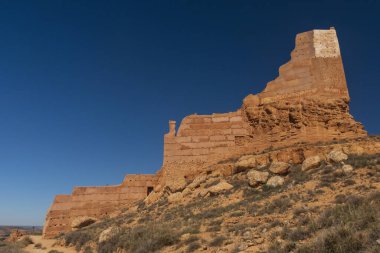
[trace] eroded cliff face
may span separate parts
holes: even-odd
[[[292,51],[290,61],[279,68],[279,77],[268,83],[262,93],[249,95],[244,99],[242,107],[235,112],[207,115],[189,115],[183,119],[177,132],[174,121],[169,122],[169,131],[164,138],[164,152],[163,165],[157,175],[135,177],[131,182],[125,180],[122,185],[108,188],[87,188],[79,192],[75,190],[72,195],[57,197],[48,213],[44,230],[45,237],[51,237],[57,234],[71,229],[70,223],[76,218],[87,215],[100,217],[139,199],[144,199],[151,190],[157,192],[174,185],[178,188],[178,182],[193,178],[201,172],[207,171],[210,165],[214,165],[220,161],[245,154],[259,153],[268,148],[290,146],[297,143],[312,143],[363,137],[367,135],[361,124],[355,121],[349,112],[349,96],[337,36],[334,28],[327,30],[314,30],[296,35],[296,48]],[[286,155],[285,160],[292,157],[295,153]],[[303,160],[296,158],[294,162]]]

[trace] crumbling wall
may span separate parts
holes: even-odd
[[[155,187],[157,183],[157,179],[156,175],[127,175],[121,185],[111,186],[83,187],[75,187],[71,195],[57,195],[53,203],[48,212],[44,228],[44,237],[49,238],[53,237],[64,231],[71,231],[71,223],[76,218],[87,216],[99,219],[107,217],[114,211],[123,209],[135,201],[143,199],[148,195],[148,187]]]

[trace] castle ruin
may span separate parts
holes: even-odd
[[[176,132],[176,122],[169,120],[169,131],[164,137],[164,151],[162,168],[154,175],[127,175],[121,185],[100,187],[76,187],[70,195],[57,195],[47,214],[44,229],[44,237],[49,238],[71,230],[71,223],[75,218],[86,216],[102,218],[117,210],[128,207],[131,203],[146,198],[151,191],[157,191],[176,182],[180,178],[191,178],[219,161],[240,155],[257,153],[269,148],[282,147],[302,142],[309,143],[364,137],[368,135],[361,124],[355,121],[349,112],[349,96],[336,32],[334,28],[326,30],[313,30],[296,35],[295,49],[291,53],[291,60],[279,68],[279,76],[274,80],[269,82],[261,93],[248,95],[243,101],[241,108],[233,112],[208,115],[190,115],[184,118]]]

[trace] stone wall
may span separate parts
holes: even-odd
[[[349,96],[337,37],[335,29],[326,30],[315,30],[298,34],[296,38],[296,45],[291,54],[291,60],[279,68],[279,76],[274,80],[269,82],[261,93],[248,95],[244,100],[241,109],[231,113],[206,115],[191,115],[184,118],[179,127],[178,133],[175,132],[175,123],[171,121],[170,132],[164,136],[164,160],[160,184],[167,184],[179,177],[188,177],[201,171],[217,161],[230,158],[239,154],[259,152],[268,148],[285,146],[301,142],[309,143],[367,136],[361,124],[355,121],[349,113]]]
[[[190,179],[202,171],[208,170],[210,165],[236,156],[259,153],[268,148],[281,147],[302,143],[311,143],[362,137],[368,135],[361,124],[355,121],[349,112],[349,96],[338,41],[334,28],[327,30],[314,30],[296,35],[295,49],[291,53],[291,59],[279,68],[279,76],[274,80],[269,82],[261,93],[248,95],[243,101],[241,108],[234,112],[208,115],[191,115],[184,118],[177,131],[175,121],[169,121],[169,132],[164,137],[164,148],[163,165],[156,175],[141,175],[127,176],[122,185],[107,187],[76,187],[71,195],[58,195],[48,213],[44,231],[45,236],[50,237],[60,232],[70,230],[70,222],[76,217],[85,216],[102,217],[135,201],[147,197],[147,186],[155,186],[157,191],[177,182],[180,177]]]
[[[148,194],[148,187],[155,187],[157,182],[157,175],[127,175],[121,185],[111,186],[89,187],[75,187],[71,195],[58,195],[56,196],[52,205],[49,210],[47,215],[43,233],[46,238],[50,238],[55,236],[64,231],[71,231],[71,223],[75,218],[84,217],[91,217],[99,219],[107,217],[113,212],[125,208],[134,201],[144,199]]]

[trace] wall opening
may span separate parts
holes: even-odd
[[[147,196],[153,191],[154,187],[150,186],[148,186],[147,189]]]

